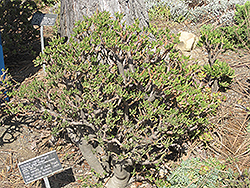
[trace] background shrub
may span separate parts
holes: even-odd
[[[182,161],[180,165],[173,171],[167,176],[167,180],[168,184],[163,188],[169,187],[173,188],[190,187],[188,188],[204,187],[215,188],[220,187],[229,186],[229,183],[234,181],[235,179],[234,174],[232,170],[226,170],[226,167],[216,159],[215,158],[203,159],[196,157],[198,158],[191,158],[185,161]]]
[[[35,55],[34,51],[32,51],[34,41],[38,39],[39,34],[38,30],[34,29],[29,20],[30,20],[33,13],[38,10],[35,2],[31,0],[24,0],[26,1],[18,0],[4,0],[0,2],[0,30],[2,34],[3,47],[5,59],[6,64],[14,60],[20,61],[24,59],[28,56],[34,57]]]
[[[8,71],[3,71],[3,73],[0,77],[0,121],[2,121],[7,117],[12,114],[12,106],[8,103],[11,97],[14,95],[13,90],[15,86],[14,85],[11,81],[12,81],[11,76],[6,72]]]
[[[236,10],[234,18],[235,24],[231,26],[225,27],[222,28],[222,30],[225,34],[225,35],[232,44],[237,48],[243,48],[245,47],[249,49],[250,47],[250,38],[249,40],[250,34],[250,30],[249,32],[250,26],[250,13],[249,15],[250,9],[250,3],[249,1],[242,5],[236,5]]]
[[[168,8],[169,6],[170,13],[172,17],[174,20],[178,20],[179,18],[188,19],[189,21],[198,22],[206,21],[210,19],[212,23],[213,22],[217,22],[221,24],[223,23],[226,24],[231,24],[233,21],[236,4],[241,5],[245,4],[248,0],[145,0],[146,6],[149,9],[155,6],[159,6],[163,4],[165,4]]]

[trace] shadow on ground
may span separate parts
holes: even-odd
[[[71,183],[76,181],[72,168],[69,168],[67,169],[48,178],[50,183],[51,188],[58,188],[63,187]],[[45,185],[43,180],[42,184],[42,188],[45,188]]]

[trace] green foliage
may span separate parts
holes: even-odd
[[[230,180],[228,184],[230,185],[230,187],[238,188],[237,187],[247,188],[245,187],[250,187],[250,174],[248,169],[245,169],[241,174],[237,173],[232,174],[234,175],[234,178]]]
[[[236,8],[235,18],[236,22],[236,26],[234,26],[233,30],[235,31],[234,33],[238,36],[234,38],[236,38],[239,39],[235,41],[235,44],[237,44],[239,48],[240,47],[246,47],[246,45],[249,49],[250,45],[250,38],[249,40],[250,34],[250,30],[249,32],[250,26],[250,19],[249,15],[250,9],[250,2],[248,1],[243,5],[237,5]]]
[[[1,103],[7,100],[8,97],[6,93],[7,93],[8,89],[10,89],[12,85],[10,81],[9,82],[9,77],[6,78],[6,72],[4,70],[0,70],[4,72],[3,73],[0,77],[0,101]]]
[[[235,20],[237,24],[245,24],[247,19],[248,20],[249,20],[250,6],[250,2],[248,1],[243,5],[236,5]]]
[[[187,187],[191,188],[202,187],[207,187],[211,188],[224,187],[228,186],[230,181],[234,180],[233,171],[229,169],[230,170],[225,171],[225,165],[221,164],[217,159],[213,158],[205,159],[196,158],[192,158],[182,162],[179,167],[178,167],[173,171],[171,173],[167,178],[167,182],[165,186],[165,187],[178,188]]]
[[[204,46],[208,54],[208,65],[204,65],[204,69],[208,75],[209,81],[208,79],[209,82],[213,81],[211,85],[212,89],[212,92],[217,92],[220,86],[221,87],[228,87],[231,82],[232,82],[232,78],[234,77],[234,70],[225,62],[221,62],[217,60],[217,58],[219,54],[224,52],[229,49],[233,49],[233,44],[229,41],[228,37],[224,34],[223,30],[221,27],[217,28],[214,26],[210,24],[206,25],[203,25],[200,30],[201,35],[200,39],[199,44]]]
[[[225,35],[230,42],[236,47],[239,48],[243,48],[245,47],[250,48],[250,39],[249,41],[250,34],[250,30],[249,32],[250,26],[250,19],[249,15],[250,7],[250,2],[248,1],[243,5],[236,5],[236,10],[234,20],[235,20],[235,24],[234,25],[221,28],[225,34]]]
[[[33,28],[29,20],[34,12],[38,10],[36,4],[31,0],[24,0],[26,1],[18,0],[2,0],[0,3],[0,30],[2,34],[3,46],[4,53],[5,57],[5,62],[8,64],[9,61],[19,59],[17,60],[21,60],[29,54],[34,55],[34,52],[32,52],[32,43],[37,39],[39,32]]]
[[[175,48],[178,40],[174,35],[170,34],[168,29],[160,30],[152,26],[141,29],[137,20],[132,26],[127,26],[121,22],[123,15],[118,13],[113,20],[107,12],[96,13],[91,17],[84,17],[83,21],[77,22],[73,36],[66,44],[62,38],[54,38],[35,62],[38,66],[46,61],[46,79],[40,80],[34,80],[31,84],[20,87],[19,97],[30,101],[24,105],[31,107],[36,107],[38,112],[49,113],[48,121],[57,120],[59,126],[66,126],[59,123],[65,123],[69,127],[79,123],[85,130],[85,135],[89,142],[94,142],[102,146],[107,155],[112,156],[112,160],[132,159],[135,164],[142,165],[149,174],[154,172],[148,170],[147,165],[157,165],[163,162],[172,143],[179,144],[179,140],[183,138],[195,139],[205,128],[208,122],[207,116],[214,113],[218,105],[217,99],[211,94],[209,89],[202,88],[196,83],[202,70],[198,65],[189,65],[181,60]],[[93,132],[95,136],[89,137]],[[156,178],[152,173],[151,177]]]
[[[211,67],[216,60],[218,55],[222,52],[226,50],[234,48],[233,47],[233,46],[230,42],[226,36],[223,32],[221,28],[217,28],[211,24],[207,24],[209,25],[203,25],[200,29],[201,36],[200,38],[199,45],[204,45],[208,53],[209,63]]]
[[[148,10],[149,17],[150,21],[157,20],[161,21],[165,21],[169,19],[170,15],[170,12],[168,7],[166,6],[168,5],[157,5],[159,6],[155,6]]]
[[[39,8],[40,9],[46,7],[44,6],[48,6],[51,7],[57,3],[61,2],[59,1],[61,0],[34,0],[34,1],[37,5]]]
[[[249,178],[249,173],[246,168],[241,174],[235,172],[231,169],[225,164],[220,162],[217,158],[212,158],[202,159],[197,157],[195,158],[191,158],[185,161],[182,161],[180,165],[175,168],[166,178],[165,185],[161,188],[182,188],[187,187],[191,188],[202,187],[214,188],[221,187],[234,187],[232,188],[241,187],[249,187],[250,183]]]
[[[250,47],[250,30],[249,32],[250,24],[250,19],[249,15],[250,9],[250,2],[248,1],[243,5],[236,5],[236,10],[234,20],[234,24],[230,26],[228,26],[220,27],[216,28],[210,24],[208,25],[204,25],[201,29],[201,39],[200,44],[211,47],[215,49],[217,48],[217,50],[215,50],[214,55],[218,50],[225,49],[232,49],[236,47],[239,48]]]
[[[171,15],[169,6],[165,3],[161,2],[163,3],[159,3],[148,10],[149,17],[150,21],[161,22],[165,22],[170,20],[171,19],[175,22],[181,23],[182,22],[186,19],[186,15],[182,15],[176,16]]]
[[[1,121],[4,117],[11,115],[9,114],[12,114],[12,107],[8,102],[10,98],[11,97],[15,94],[14,93],[12,90],[14,89],[14,86],[12,82],[11,81],[11,77],[7,72],[7,71],[2,70],[3,73],[0,77],[0,117]]]
[[[225,62],[222,62],[218,60],[216,60],[214,64],[212,66],[208,65],[210,64],[204,65],[204,69],[208,75],[210,75],[212,79],[217,79],[220,86],[223,87],[227,87],[232,83],[232,79],[233,79],[235,75],[235,71]]]
[[[230,48],[230,44],[226,37],[223,35],[220,29],[221,28],[214,28],[216,27],[211,24],[207,24],[209,25],[203,25],[200,29],[201,34],[200,41],[202,44],[207,43],[213,45],[215,47],[217,44],[224,45],[224,48]]]

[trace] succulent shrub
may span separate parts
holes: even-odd
[[[231,26],[223,27],[222,29],[228,39],[235,47],[242,48],[247,47],[249,50],[250,46],[250,39],[249,41],[250,34],[250,30],[249,32],[250,26],[250,13],[249,15],[250,9],[250,2],[248,1],[243,5],[236,5],[236,10],[234,18],[234,22],[235,24]]]
[[[234,18],[237,24],[241,24],[245,22],[246,19],[249,19],[250,7],[250,3],[248,0],[245,4],[241,5],[237,4],[236,7],[235,17]]]
[[[218,80],[219,86],[223,88],[225,88],[229,86],[232,82],[232,80],[235,76],[235,72],[226,62],[222,62],[218,60],[216,60],[214,64],[211,66],[208,64],[204,65],[204,69],[207,74],[211,76],[211,79],[215,79]]]
[[[107,174],[111,171],[112,165],[119,161],[132,160],[134,172],[143,172],[156,173],[156,171],[146,171],[150,168],[154,168],[165,161],[171,147],[181,146],[182,142],[188,139],[194,139],[204,130],[208,123],[207,116],[215,113],[218,103],[217,99],[211,94],[209,89],[201,87],[198,83],[201,71],[199,65],[189,65],[181,59],[175,48],[178,40],[174,35],[170,34],[168,29],[160,30],[153,26],[141,29],[137,20],[132,26],[127,26],[122,21],[123,14],[117,14],[112,20],[108,12],[95,13],[92,17],[84,17],[83,21],[77,22],[73,35],[66,44],[63,38],[54,38],[34,63],[39,64],[46,63],[46,77],[41,80],[35,80],[29,84],[21,86],[18,95],[24,101],[22,105],[31,110],[36,110],[49,122],[56,124],[55,133],[66,127],[81,126],[84,131],[83,135],[94,148],[101,146],[105,156],[109,156],[107,162],[111,168],[106,168]],[[100,161],[103,165],[104,161],[100,156]],[[136,168],[142,165],[146,168]]]
[[[219,54],[226,51],[226,50],[234,48],[233,47],[233,46],[228,39],[221,29],[220,27],[217,27],[211,24],[206,24],[208,25],[203,25],[200,29],[200,35],[201,33],[199,44],[204,46],[207,51],[208,55],[208,61],[210,66],[213,66],[214,62],[216,61]]]
[[[233,77],[234,77],[234,72],[233,70],[227,63],[218,61],[217,57],[218,57],[219,54],[224,52],[229,49],[233,49],[233,44],[229,41],[227,37],[224,33],[222,28],[221,27],[217,27],[211,24],[206,24],[208,25],[203,25],[200,30],[201,35],[200,38],[199,44],[204,46],[208,54],[208,65],[205,65],[204,68],[208,77],[209,84],[212,88],[212,92],[216,92],[218,91],[220,87],[228,87],[231,82]]]
[[[3,43],[3,47],[5,58],[6,64],[12,60],[17,60],[15,59],[21,60],[29,55],[34,56],[34,52],[32,50],[32,44],[38,37],[39,32],[31,25],[29,20],[34,12],[38,10],[35,2],[31,0],[24,0],[26,1],[18,0],[2,0],[0,3],[0,29]]]
[[[161,21],[165,21],[169,19],[170,18],[170,14],[169,9],[166,5],[163,4],[163,5],[154,6],[150,9],[148,11],[150,21],[158,20]]]

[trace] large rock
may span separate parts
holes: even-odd
[[[177,46],[177,48],[181,50],[183,52],[189,52],[194,49],[198,41],[198,37],[195,35],[191,33],[187,32],[181,32],[180,36],[179,38],[180,42]]]

